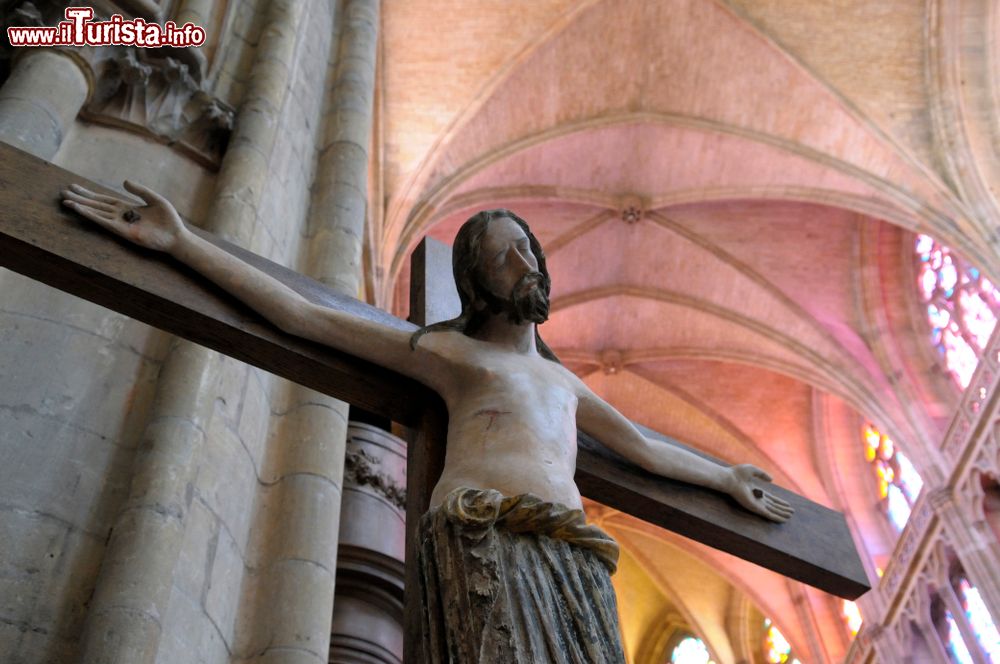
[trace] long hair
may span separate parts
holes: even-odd
[[[468,336],[473,335],[489,317],[488,295],[476,275],[482,242],[489,224],[493,220],[506,217],[518,224],[527,236],[530,248],[538,264],[538,271],[544,276],[540,285],[547,299],[550,291],[551,282],[546,266],[545,256],[538,241],[524,220],[506,208],[481,211],[466,221],[457,233],[453,246],[452,260],[454,277],[461,302],[461,313],[455,318],[422,327],[411,336],[410,345],[415,350],[419,338],[427,333],[445,330],[456,330]],[[541,338],[536,324],[535,331],[536,346],[540,355],[559,364],[558,358]]]

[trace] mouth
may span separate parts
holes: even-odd
[[[539,323],[545,322],[548,317],[548,298],[543,286],[545,282],[544,276],[537,272],[529,272],[522,276],[512,289],[510,297],[505,305],[510,321],[518,324],[528,321]]]
[[[524,295],[533,290],[537,290],[541,284],[542,275],[538,273],[526,273],[515,286],[514,292],[519,295]]]
[[[523,296],[530,292],[539,288],[539,284],[536,282],[529,282],[520,285],[517,287],[516,292],[519,295]]]

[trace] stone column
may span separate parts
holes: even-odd
[[[189,22],[201,27],[211,34],[213,29],[210,24],[213,0],[182,0],[175,11],[173,19],[179,28]],[[201,47],[191,47],[185,50],[195,62],[199,79],[204,76],[206,67],[206,60]]]
[[[4,459],[0,475],[0,531],[4,532],[0,555],[8,567],[0,592],[4,599],[6,625],[0,628],[0,661],[40,662],[72,660],[110,524],[121,497],[131,452],[146,405],[147,388],[158,366],[144,329],[111,312],[8,271],[0,270],[0,456]],[[0,140],[43,159],[54,160],[89,93],[89,71],[71,55],[52,49],[22,49],[0,91]]]
[[[309,270],[311,275],[339,292],[355,297],[359,294],[362,250],[366,215],[368,166],[373,114],[379,0],[346,0],[336,71],[314,188],[316,192],[309,224]]]
[[[899,635],[900,643],[894,643],[895,639],[887,639],[887,631],[880,631],[874,638],[874,648],[880,662],[892,662],[899,661],[905,664],[952,664],[941,642],[936,628],[929,615],[922,615],[915,619],[898,618],[906,622]]]
[[[401,664],[403,654],[403,596],[404,578],[406,442],[373,425],[352,421],[349,426],[340,533],[337,562],[337,588],[331,634],[330,662],[368,664],[372,663]]]
[[[950,492],[944,491],[932,495],[934,508],[944,526],[948,541],[955,552],[969,581],[978,589],[985,603],[996,620],[1000,620],[1000,570],[997,565],[995,548],[983,532],[972,525],[971,515],[957,503]]]
[[[165,613],[192,496],[191,491],[201,461],[207,421],[212,412],[219,387],[220,355],[183,340],[175,340],[163,367],[152,414],[136,457],[129,497],[115,524],[90,608],[82,646],[82,662],[152,663],[156,658]],[[305,3],[294,0],[273,0],[269,5],[246,92],[226,154],[218,175],[216,196],[204,227],[247,247],[256,221],[256,210],[269,169],[268,157],[276,139],[278,115],[288,90],[299,26],[305,15]]]
[[[379,13],[379,0],[345,0],[340,21],[341,30],[334,78],[318,164],[307,235],[306,272],[339,292],[354,297],[360,296],[362,251],[367,205],[367,178],[373,113]],[[369,659],[356,659],[364,652],[378,652],[376,661],[400,662],[402,643],[391,626],[396,610],[395,580],[383,587],[369,583],[371,569],[362,553],[370,542],[363,536],[367,529],[382,528],[384,523],[370,520],[372,514],[361,499],[346,500],[340,515],[340,532],[349,537],[344,551],[346,568],[342,568],[338,557],[338,571],[358,564],[366,571],[348,574],[348,581],[338,591],[334,603],[332,657],[335,648],[337,661],[374,661]],[[346,434],[347,405],[325,399],[329,406],[328,422],[315,422],[334,440]],[[310,391],[300,388],[292,401],[313,401],[317,397]],[[377,547],[370,554],[376,558],[389,555]],[[372,619],[362,620],[355,610],[363,611]],[[397,520],[392,520],[387,527],[394,528]],[[343,419],[336,421],[333,412]]]
[[[958,628],[972,658],[974,664],[990,664],[983,652],[973,630],[966,617],[965,612],[948,579],[938,591],[939,596],[950,613]]]
[[[207,29],[211,15],[213,0],[182,0],[177,9],[174,16],[174,20],[178,26],[182,26],[186,23],[189,22]]]
[[[264,620],[257,623],[259,634],[255,640],[267,643],[253,661],[280,664],[291,662],[326,662],[329,657],[347,429],[348,405],[298,385],[288,384],[284,398],[281,431],[277,441],[283,452],[276,465],[277,478],[273,486],[276,521],[268,536],[273,543],[266,567],[269,578],[266,593],[268,607],[261,607]],[[333,84],[327,104],[299,270],[346,295],[357,297],[360,283],[360,256],[366,210],[366,183],[373,85],[377,3],[349,0],[334,21],[342,25]]]
[[[51,160],[58,150],[68,128],[85,102],[89,91],[89,84],[83,70],[71,56],[56,50],[30,50],[18,59],[8,79],[0,90],[0,140],[46,160]]]

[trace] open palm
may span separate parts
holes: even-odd
[[[64,205],[109,230],[141,246],[151,249],[168,252],[174,248],[180,236],[188,231],[173,206],[162,196],[142,185],[126,180],[123,185],[130,192],[141,198],[146,205],[141,206],[117,197],[96,193],[76,184],[62,192]]]
[[[788,502],[761,488],[759,484],[765,482],[770,482],[772,478],[764,471],[750,464],[742,464],[730,468],[733,480],[730,495],[745,508],[772,521],[784,522],[795,512]]]

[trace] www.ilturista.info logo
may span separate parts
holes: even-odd
[[[90,7],[71,7],[65,9],[65,21],[61,21],[54,27],[7,27],[7,33],[10,44],[17,47],[125,45],[149,48],[164,47],[183,47],[200,46],[206,41],[206,31],[189,21],[179,28],[174,21],[168,21],[163,25],[146,22],[143,18],[124,19],[122,15],[116,14],[106,21],[93,21],[94,9]]]

